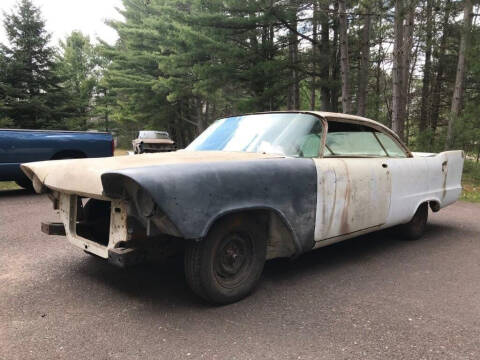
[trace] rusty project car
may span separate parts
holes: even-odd
[[[150,153],[157,152],[164,152],[173,151],[176,149],[174,141],[170,139],[168,132],[162,131],[143,130],[139,132],[138,138],[133,140],[132,143],[134,154]]]
[[[32,181],[37,192],[47,192],[60,215],[61,223],[43,223],[42,230],[49,234],[64,235],[75,246],[119,265],[127,265],[154,254],[161,256],[183,251],[187,283],[195,293],[212,303],[231,303],[244,297],[252,291],[259,280],[266,260],[279,257],[294,257],[311,250],[363,234],[398,225],[406,238],[416,239],[422,235],[426,225],[429,207],[435,212],[457,200],[461,192],[461,178],[464,156],[463,151],[449,151],[437,154],[416,154],[411,152],[389,128],[369,119],[337,113],[315,112],[273,112],[224,118],[215,122],[185,149],[174,152],[110,158],[50,161],[24,164],[22,168]]]

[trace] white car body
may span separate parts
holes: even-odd
[[[421,204],[428,203],[434,212],[457,201],[462,192],[461,181],[464,156],[463,151],[449,151],[438,154],[420,153],[411,153],[393,132],[381,124],[365,118],[343,114],[320,112],[301,112],[319,117],[327,129],[329,122],[361,124],[389,137],[403,149],[408,157],[326,157],[323,149],[318,157],[309,159],[316,172],[316,192],[301,195],[314,197],[312,230],[313,238],[312,246],[302,244],[295,233],[299,233],[288,217],[279,222],[275,214],[282,214],[282,210],[272,213],[272,224],[285,224],[292,228],[292,235],[286,235],[284,230],[271,228],[267,258],[290,256],[370,232],[409,222]],[[178,151],[169,153],[149,154],[136,156],[99,159],[71,160],[22,164],[23,171],[33,180],[34,186],[38,192],[49,192],[60,214],[67,238],[74,245],[104,258],[121,243],[129,242],[132,238],[128,231],[127,217],[130,210],[128,201],[112,197],[106,192],[101,179],[105,173],[127,170],[133,172],[160,166],[181,165],[183,170],[198,164],[205,164],[204,169],[220,164],[232,165],[231,172],[239,163],[256,161],[289,159],[288,156],[276,154],[218,151]],[[109,240],[104,244],[79,236],[76,231],[77,201],[81,196],[111,202]],[[195,233],[182,233],[182,227],[189,224],[175,223],[176,232],[166,227],[159,232],[186,238],[200,238],[205,236],[215,217],[204,220],[205,225]],[[238,198],[236,202],[224,206],[218,213],[228,213],[237,209],[262,208],[261,204]],[[192,202],[198,204],[199,209],[195,214],[204,212],[201,203],[191,200],[186,206],[190,207]],[[289,241],[296,244],[277,245]],[[321,142],[325,146],[326,134]]]
[[[464,156],[462,151],[448,151],[426,157],[422,156],[398,159],[391,158],[379,159],[315,159],[318,175],[318,188],[322,190],[317,193],[317,206],[315,230],[316,248],[373,231],[405,223],[411,220],[420,204],[427,202],[436,211],[455,202],[461,195],[461,178]]]

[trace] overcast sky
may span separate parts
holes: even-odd
[[[120,19],[123,17],[114,9],[121,6],[121,0],[33,0],[34,4],[41,9],[42,16],[46,22],[46,29],[51,33],[53,44],[57,45],[59,39],[64,39],[67,34],[74,30],[79,30],[88,35],[93,41],[98,37],[110,43],[114,43],[117,38],[114,30],[104,24],[106,19]],[[0,43],[6,43],[7,41],[3,25],[3,12],[10,13],[17,1],[18,0],[0,0]]]

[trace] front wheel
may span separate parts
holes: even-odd
[[[408,224],[401,225],[402,233],[408,240],[415,240],[420,238],[424,234],[428,217],[428,203],[424,203],[420,205],[412,219]]]
[[[262,228],[253,218],[243,215],[225,217],[216,223],[203,240],[197,242],[193,241],[187,245],[185,256],[185,271],[187,283],[195,293],[209,302],[216,304],[229,304],[244,298],[254,289],[260,278],[266,258],[266,235]]]

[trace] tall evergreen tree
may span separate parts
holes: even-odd
[[[462,27],[458,20],[461,11],[460,2],[429,0],[425,3],[414,0],[364,0],[357,2],[334,0],[242,0],[123,0],[125,21],[111,23],[121,37],[116,45],[103,47],[110,63],[102,82],[108,96],[101,99],[110,101],[105,119],[120,120],[121,128],[132,130],[147,127],[170,130],[181,146],[203,129],[215,118],[236,113],[295,108],[318,108],[331,111],[346,110],[368,116],[392,126],[407,143],[422,150],[440,150],[438,145],[444,143],[451,105]],[[475,42],[478,25],[473,22],[471,44],[465,54],[465,59],[474,59],[465,71],[465,93],[462,97],[461,112],[472,112],[480,95],[480,89],[472,85],[478,49]],[[460,113],[454,127],[474,124]],[[459,141],[472,145],[472,137],[458,136]],[[473,1],[473,14],[478,12],[477,2]]]
[[[40,11],[30,0],[22,0],[17,3],[15,10],[9,14],[5,14],[4,26],[10,45],[2,45],[2,51],[5,55],[4,62],[4,75],[2,89],[4,96],[3,102],[5,115],[13,120],[15,126],[25,128],[58,127],[61,117],[55,106],[61,98],[58,85],[58,80],[53,70],[54,64],[53,60],[54,50],[49,44],[50,36],[45,29],[45,23],[41,16]]]
[[[89,37],[84,35],[78,31],[73,31],[65,40],[60,42],[60,53],[57,60],[58,65],[56,71],[62,82],[61,84],[65,91],[69,101],[63,104],[62,110],[67,116],[67,126],[71,129],[76,129],[87,130],[88,126],[88,120],[92,115],[94,93],[98,84],[100,76],[100,62],[94,47],[91,43]]]

